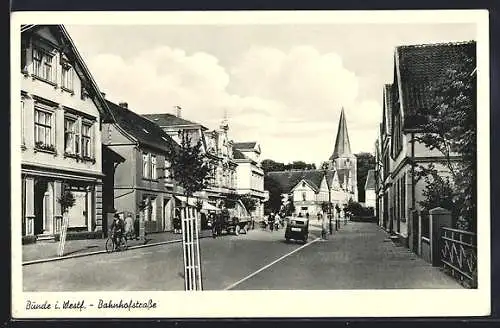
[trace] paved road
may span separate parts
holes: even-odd
[[[351,222],[327,241],[315,241],[319,227],[311,226],[311,237],[308,245],[284,242],[283,230],[276,232],[263,231],[257,229],[243,235],[201,240],[203,277],[205,290],[242,289],[362,289],[389,288],[461,288],[457,283],[404,248],[395,246],[392,242],[387,242],[385,233],[373,224]],[[181,243],[130,250],[122,253],[104,254],[31,265],[23,267],[24,291],[106,291],[183,290],[183,264]]]

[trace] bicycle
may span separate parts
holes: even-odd
[[[122,251],[127,250],[128,246],[126,234],[122,234],[122,235],[120,239],[118,247],[115,247],[114,236],[113,234],[110,234],[106,241],[105,246],[107,253],[111,253],[115,251],[115,250]]]

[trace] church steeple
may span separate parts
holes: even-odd
[[[348,155],[352,155],[350,145],[348,133],[347,126],[345,118],[344,108],[342,107],[338,128],[333,154],[331,155],[330,160],[334,160],[334,159]]]

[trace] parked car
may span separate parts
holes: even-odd
[[[292,217],[288,218],[285,231],[285,238],[287,242],[291,239],[296,240],[300,240],[307,243],[309,232],[309,219],[304,217]]]

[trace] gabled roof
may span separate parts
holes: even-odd
[[[57,38],[60,43],[60,49],[67,57],[72,64],[73,68],[80,79],[87,92],[99,111],[102,119],[105,121],[112,121],[113,119],[112,115],[106,105],[105,100],[84,61],[69,34],[63,25],[32,25],[21,25],[21,31],[22,35],[36,32],[37,29],[44,28],[48,28],[53,35]]]
[[[336,171],[334,170],[327,170],[326,173],[326,180],[329,187],[330,188],[332,187],[334,178],[335,178]]]
[[[392,115],[394,99],[394,89],[392,84],[385,84],[383,91],[383,115],[382,128],[384,133],[391,136],[392,126]]]
[[[157,125],[151,121],[135,113],[129,109],[120,106],[110,101],[106,100],[107,104],[114,116],[117,124],[124,130],[135,138],[139,144],[145,145],[167,153],[178,149],[177,143]]]
[[[161,114],[143,114],[144,117],[152,121],[161,127],[165,127],[186,126],[194,126],[199,127],[203,130],[207,130],[209,129],[199,123],[194,122],[178,117],[175,115],[167,113]]]
[[[428,108],[432,102],[432,96],[429,91],[429,87],[441,81],[446,75],[447,69],[452,65],[462,63],[464,56],[475,59],[476,55],[476,41],[465,41],[467,42],[446,43],[402,46],[397,47],[395,51],[395,68],[397,73],[394,78],[402,92],[400,99],[403,108],[404,128],[416,128],[425,122],[426,118],[418,112],[423,108]]]
[[[351,153],[350,143],[348,133],[347,126],[345,118],[344,108],[342,108],[340,117],[339,122],[337,134],[335,142],[335,145],[333,153],[330,158],[330,160],[335,159],[344,155],[350,155]]]
[[[233,158],[236,159],[247,159],[247,158],[242,152],[237,149],[233,148]]]
[[[304,180],[312,186],[316,192],[320,188],[322,180],[324,176],[324,172],[321,170],[293,170],[291,171],[267,172],[266,178],[272,179],[279,184],[281,188],[283,193],[289,193],[300,181]]]
[[[375,173],[374,169],[370,169],[367,174],[365,185],[365,190],[374,189],[375,189]]]

